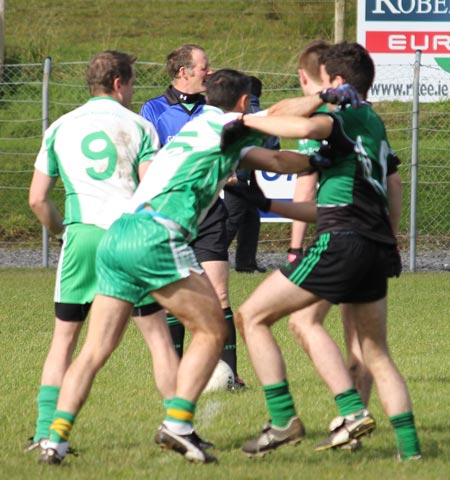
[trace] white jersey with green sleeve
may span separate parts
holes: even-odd
[[[130,205],[134,209],[145,203],[150,205],[153,210],[181,225],[189,234],[190,238],[196,238],[198,225],[219,195],[228,178],[239,162],[241,149],[251,145],[262,146],[265,135],[255,131],[251,131],[223,151],[220,148],[220,138],[223,126],[237,118],[241,113],[230,112],[225,113],[219,108],[206,105],[202,113],[187,123],[173,139],[158,152],[134,195]]]
[[[82,106],[62,116],[51,125],[45,133],[41,148],[35,163],[36,169],[51,177],[61,177],[66,194],[64,223],[68,225],[74,223],[91,224],[107,229],[114,220],[120,216],[138,185],[138,169],[140,164],[150,160],[159,148],[159,140],[156,131],[151,123],[123,106],[110,96],[92,97]]]

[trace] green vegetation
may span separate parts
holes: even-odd
[[[218,466],[190,465],[173,452],[160,452],[152,438],[165,413],[151,374],[151,362],[138,330],[131,324],[121,344],[96,379],[91,394],[76,423],[72,435],[72,445],[80,452],[78,457],[69,456],[62,467],[38,466],[36,453],[24,454],[20,449],[33,432],[35,417],[35,403],[42,365],[50,342],[53,325],[53,286],[55,271],[50,269],[4,269],[0,271],[3,287],[0,292],[0,370],[2,374],[2,394],[0,398],[0,440],[2,444],[1,466],[2,476],[13,480],[36,478],[77,480],[202,479],[331,479],[389,479],[430,480],[447,478],[450,461],[448,438],[450,384],[448,380],[448,344],[450,325],[442,309],[450,279],[448,273],[422,274],[405,274],[390,283],[389,334],[392,353],[409,385],[424,456],[422,463],[400,464],[395,460],[395,439],[390,425],[383,413],[375,390],[369,405],[378,422],[378,428],[358,452],[332,451],[320,454],[313,451],[313,445],[323,438],[329,421],[338,413],[332,396],[319,379],[307,357],[289,335],[285,319],[273,329],[285,355],[290,383],[298,411],[307,427],[307,437],[301,445],[282,449],[262,459],[247,459],[239,450],[243,442],[259,431],[268,419],[262,393],[240,338],[238,342],[239,370],[249,387],[247,391],[235,394],[223,392],[204,395],[199,401],[195,422],[200,433],[217,445],[215,452],[221,461]],[[232,272],[230,290],[233,309],[237,308],[262,279],[263,275],[243,275]],[[341,345],[342,329],[338,311],[335,307],[326,323]]]
[[[63,0],[56,3],[50,0],[16,0],[8,3],[6,12],[7,56],[10,63],[29,63],[40,62],[49,54],[56,61],[84,61],[101,49],[112,48],[133,52],[142,60],[163,63],[168,52],[183,43],[198,43],[203,45],[209,53],[214,67],[231,66],[235,68],[277,71],[295,71],[298,52],[302,44],[311,39],[319,37],[333,40],[334,1],[306,1],[228,0],[224,2],[209,0],[130,0],[125,3],[117,0],[98,0],[94,2],[83,0]],[[356,9],[356,0],[347,0],[347,38],[355,39]]]

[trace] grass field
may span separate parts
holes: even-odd
[[[392,430],[382,411],[377,395],[373,394],[370,407],[378,422],[378,428],[360,451],[353,453],[333,451],[320,454],[313,451],[313,445],[323,437],[328,423],[337,413],[333,399],[316,375],[305,355],[288,334],[285,321],[280,321],[274,330],[285,355],[291,387],[299,413],[306,424],[308,435],[301,445],[282,449],[262,459],[247,459],[240,451],[241,444],[257,432],[268,418],[262,394],[242,343],[238,344],[240,373],[250,387],[245,392],[233,394],[227,392],[204,395],[198,403],[196,425],[200,433],[216,444],[215,452],[221,461],[219,465],[191,465],[172,452],[160,452],[153,442],[153,436],[165,413],[151,377],[151,362],[137,328],[131,325],[118,349],[96,379],[92,392],[76,423],[72,436],[72,445],[80,452],[78,457],[69,456],[61,468],[37,465],[37,454],[23,454],[21,447],[33,432],[35,417],[35,400],[43,361],[51,338],[53,313],[52,294],[55,271],[51,269],[2,269],[0,299],[0,361],[1,383],[0,410],[0,469],[2,478],[30,480],[35,478],[79,480],[160,479],[378,479],[448,479],[450,475],[450,450],[448,438],[450,385],[448,366],[450,329],[447,298],[450,273],[406,274],[391,282],[389,335],[392,352],[410,387],[424,458],[422,463],[400,464],[395,461],[395,442]],[[240,275],[232,272],[230,286],[233,309],[237,308],[262,279],[262,275]],[[333,310],[327,323],[337,340],[341,343],[341,327],[337,311]]]

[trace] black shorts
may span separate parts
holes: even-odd
[[[226,221],[228,214],[227,209],[220,198],[208,212],[203,222],[200,224],[197,238],[191,244],[194,250],[198,263],[209,261],[228,261],[228,246],[226,226]]]
[[[61,303],[55,302],[54,306],[55,308],[55,317],[62,321],[66,321],[83,322],[86,318],[89,312],[92,302],[87,303],[83,304],[77,304]]]
[[[332,303],[358,303],[373,302],[385,297],[387,292],[387,278],[401,272],[393,271],[393,262],[397,261],[398,253],[395,245],[382,244],[361,236],[353,232],[333,232],[323,234],[318,237],[312,246],[307,249],[304,255],[291,264],[287,263],[279,270],[293,283]]]
[[[132,317],[140,317],[150,315],[159,311],[163,309],[163,308],[159,303],[155,302],[149,304],[138,306],[139,307],[134,307],[132,313]]]

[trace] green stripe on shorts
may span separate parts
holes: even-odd
[[[327,250],[329,243],[331,235],[330,233],[326,233],[321,235],[314,245],[308,251],[307,255],[300,264],[298,268],[289,276],[289,280],[290,280],[297,285],[301,285],[301,284],[310,273],[320,260],[322,253]]]

